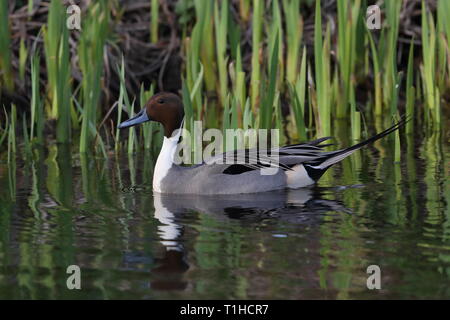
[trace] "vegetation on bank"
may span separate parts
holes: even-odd
[[[110,150],[132,153],[142,147],[150,150],[161,133],[158,124],[149,123],[124,134],[116,128],[118,123],[138,110],[153,93],[163,89],[179,92],[185,104],[187,129],[192,128],[194,120],[204,120],[204,127],[229,128],[278,128],[282,131],[281,142],[305,140],[314,136],[331,135],[337,119],[347,119],[353,140],[361,139],[369,123],[374,123],[377,131],[404,112],[413,117],[406,130],[410,135],[417,126],[431,132],[441,130],[444,109],[450,93],[450,24],[444,16],[450,9],[450,1],[381,1],[382,21],[381,30],[367,30],[366,11],[373,1],[253,0],[105,1],[81,1],[81,30],[69,30],[66,25],[68,1],[54,0],[48,1],[0,1],[0,95],[2,112],[0,126],[0,148],[6,151],[11,160],[19,144],[26,154],[31,154],[33,146],[47,143],[51,135],[57,142],[77,145],[81,153],[92,152],[106,156]],[[400,140],[397,132],[396,142],[397,160]],[[182,59],[181,69],[174,57]],[[21,31],[19,21],[26,21]],[[177,86],[177,77],[181,78],[181,85]]]

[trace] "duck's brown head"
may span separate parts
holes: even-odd
[[[126,128],[149,121],[155,121],[161,123],[164,128],[164,132],[166,137],[170,138],[175,130],[181,127],[184,116],[184,108],[181,100],[176,94],[165,92],[161,92],[151,97],[140,112],[133,117],[126,121],[122,122],[119,126],[120,129]]]

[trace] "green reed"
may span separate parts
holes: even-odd
[[[129,132],[128,141],[128,151],[127,151],[129,155],[133,154],[135,150],[137,144],[136,129],[135,127],[131,127]],[[133,101],[131,105],[129,104],[128,103],[127,108],[129,112],[129,116],[132,117],[135,115],[134,106],[134,102],[136,101]]]
[[[283,0],[283,6],[285,19],[286,29],[286,78],[287,82],[292,84],[296,82],[298,76],[299,66],[299,61],[300,45],[302,37],[303,27],[303,20],[299,10],[300,1],[294,0]],[[274,4],[278,2],[275,0]]]
[[[124,102],[124,95],[126,94],[126,90],[124,82],[125,76],[125,67],[124,58],[122,55],[122,62],[120,68],[120,70],[118,66],[119,72],[120,82],[119,97],[117,103],[117,117],[116,130],[114,140],[115,146],[115,150],[116,154],[119,151],[120,147],[120,132],[121,132],[118,126],[122,121],[122,113]]]
[[[366,1],[337,2],[336,20],[337,36],[332,35],[332,23],[322,20],[321,1],[280,0],[276,1],[244,0],[237,4],[231,1],[194,0],[188,8],[193,7],[194,21],[184,21],[181,47],[184,58],[182,95],[186,114],[185,128],[189,130],[193,129],[194,120],[203,120],[204,127],[273,128],[284,129],[281,138],[306,139],[314,135],[330,135],[338,117],[349,120],[351,137],[355,140],[361,139],[362,122],[375,116],[378,131],[393,117],[403,112],[417,118],[423,111],[414,108],[416,102],[425,101],[424,118],[430,127],[438,128],[441,121],[440,99],[449,90],[450,74],[448,42],[450,26],[444,15],[450,5],[445,1],[438,1],[436,13],[431,12],[426,3],[422,2],[422,49],[415,51],[411,42],[407,66],[398,65],[399,23],[404,1],[391,1],[383,3],[384,19],[381,31],[367,30],[365,25]],[[120,133],[116,126],[110,134],[99,106],[102,99],[105,47],[118,41],[113,34],[109,38],[111,4],[105,0],[90,3],[85,9],[78,39],[76,57],[69,56],[69,32],[65,26],[65,8],[61,1],[52,0],[49,6],[48,21],[39,37],[44,37],[45,71],[41,72],[39,55],[26,47],[24,39],[19,39],[18,78],[26,80],[28,59],[31,67],[31,115],[29,119],[29,140],[44,144],[43,130],[47,120],[56,120],[56,137],[58,142],[69,142],[72,134],[80,135],[79,152],[86,152],[94,147],[105,155],[111,140],[117,153],[121,150]],[[124,109],[131,115],[134,109],[144,106],[145,101],[158,89],[152,85],[148,91],[143,88],[132,95],[125,88],[126,71],[123,62],[119,71],[120,81],[119,98],[117,102],[117,124],[122,121]],[[158,124],[148,123],[141,127],[131,129],[126,146],[127,152],[134,153],[140,140],[148,150],[162,137],[153,137],[161,130]],[[313,5],[315,9],[312,55],[307,55],[304,40],[303,22],[305,18],[299,7]],[[157,43],[163,35],[159,25],[159,1],[150,0],[150,40]],[[363,112],[358,106],[365,103],[357,99],[357,86],[368,79],[373,79],[372,98]],[[78,82],[71,77],[71,65],[69,61],[77,61],[82,76],[80,85],[73,93],[71,85]],[[9,35],[7,19],[2,20],[0,48],[7,48]],[[4,58],[10,50],[0,51],[1,84],[6,86],[7,69]],[[40,95],[40,76],[47,73],[46,97]],[[408,122],[407,132],[411,133],[422,121]],[[3,1],[0,5],[0,15],[7,17],[7,7]],[[281,105],[287,106],[288,116],[283,111]],[[33,8],[33,1],[29,1],[29,8]]]
[[[245,80],[246,74],[243,70],[242,61],[241,50],[240,46],[237,46],[236,51],[236,62],[232,62],[230,65],[230,70],[231,78],[233,85],[233,91],[236,97],[238,105],[238,112],[242,115],[242,108],[244,107],[246,100],[246,85]]]
[[[16,187],[17,183],[16,178],[17,169],[16,156],[17,147],[16,134],[16,123],[17,121],[16,106],[12,104],[11,109],[11,120],[10,125],[8,129],[8,155],[7,159],[8,165],[8,185],[10,193],[10,198],[14,203],[16,200]]]
[[[413,38],[411,41],[408,58],[407,72],[406,81],[406,113],[411,119],[406,125],[406,134],[412,134],[414,130],[415,108],[414,109],[415,101],[415,89],[413,81],[414,81],[413,75],[414,75],[413,67],[414,57],[414,49]]]
[[[214,7],[215,35],[216,39],[217,66],[219,77],[219,96],[222,104],[226,99],[228,88],[227,63],[226,51],[227,45],[228,18],[228,14],[229,8],[227,0],[222,0],[219,11],[219,6],[218,2]]]
[[[142,125],[141,134],[141,136],[143,136],[144,145],[144,149],[151,149],[153,140],[153,137],[156,133],[157,123],[153,122],[147,122]],[[149,90],[145,91],[143,86],[141,86],[140,97],[139,95],[141,109],[145,108],[145,104],[154,93],[154,86],[152,85]],[[162,133],[161,129],[158,131]],[[159,139],[155,139],[156,142]]]
[[[440,94],[436,79],[436,69],[437,65],[436,58],[436,30],[432,14],[428,10],[423,0],[422,3],[422,50],[423,58],[421,68],[421,74],[423,81],[423,92],[425,100],[426,110],[426,118],[431,119],[430,123],[434,123],[438,129],[441,121],[440,108]]]
[[[66,19],[65,8],[60,0],[52,0],[50,5],[47,24],[43,30],[44,45],[48,79],[48,92],[47,99],[50,103],[49,118],[57,120],[56,136],[58,142],[69,142],[71,138],[70,107],[70,98],[71,94],[70,83],[70,66],[69,57],[68,30],[65,23]]]
[[[0,133],[1,131],[0,138],[0,149],[7,137],[9,132],[8,128],[9,128],[8,118],[6,112],[5,113],[5,121],[4,128],[1,124],[0,127]]]
[[[210,56],[211,52],[208,48],[214,44],[211,41],[210,28],[205,28],[206,20],[206,16],[210,16],[210,1],[206,1],[206,6],[201,6],[201,4],[197,2],[196,3],[197,20],[191,32],[191,37],[187,37],[184,41],[185,45],[186,63],[186,77],[187,89],[193,93],[193,107],[196,113],[196,118],[199,119],[202,113],[203,107],[202,98],[201,94],[203,90],[203,77],[206,77],[205,86],[208,90],[214,90],[215,86],[215,75],[212,63],[215,60]]]
[[[83,78],[81,86],[83,106],[80,145],[80,152],[84,153],[88,151],[94,138],[97,134],[96,125],[99,118],[97,108],[100,101],[101,85],[101,78],[103,74],[103,59],[104,47],[108,33],[109,17],[110,8],[107,1],[103,0],[91,5],[89,9],[88,15],[84,20],[83,29],[78,50],[80,68],[83,74]]]
[[[192,102],[192,97],[193,97],[189,91],[189,90],[186,83],[188,81],[183,81],[182,84],[182,98],[184,109],[185,116],[184,123],[184,128],[190,132],[192,132],[194,124],[194,112]],[[182,138],[185,139],[185,137]]]
[[[383,112],[382,89],[382,80],[381,82],[382,73],[380,65],[380,57],[378,52],[370,30],[367,30],[367,38],[368,36],[371,51],[373,68],[374,86],[374,112],[376,116],[381,117]]]
[[[25,69],[28,56],[28,51],[26,47],[24,38],[21,38],[20,42],[19,53],[19,77],[22,82],[25,80]]]
[[[159,0],[151,0],[151,13],[150,11],[151,17],[151,24],[150,28],[151,40],[152,43],[157,43],[158,41],[159,18]]]
[[[251,92],[251,101],[252,109],[255,113],[259,104],[260,86],[261,77],[260,60],[261,37],[262,29],[262,23],[264,11],[264,1],[254,0],[253,3],[252,31],[252,44],[251,73],[251,78],[250,82]]]
[[[117,124],[122,123],[122,110],[126,110],[130,118],[134,116],[135,112],[135,99],[131,102],[126,88],[125,81],[125,67],[124,58],[122,55],[122,62],[119,71],[120,84],[119,99],[117,103],[118,116],[117,120]],[[137,143],[137,139],[136,128],[132,126],[129,131],[127,146],[127,151],[129,155],[133,154],[136,150]],[[120,129],[116,126],[115,141],[115,146],[116,154],[120,147]],[[141,92],[141,104],[143,97],[144,93]]]
[[[267,64],[268,68],[270,68],[274,52],[274,47],[277,46],[278,68],[276,76],[276,88],[279,90],[283,83],[284,73],[283,45],[283,33],[281,13],[278,1],[272,1],[272,19],[268,29],[268,43],[266,51],[267,51]]]
[[[355,96],[353,87],[351,87],[350,90],[349,94],[350,98],[350,107],[351,121],[351,125],[352,139],[355,140],[360,140],[361,138],[361,113],[357,110],[356,105]]]
[[[23,150],[24,158],[28,160],[32,159],[32,142],[30,138],[30,135],[28,131],[28,125],[27,116],[28,115],[24,114],[22,120],[22,124],[23,144]]]
[[[11,38],[9,22],[8,13],[8,1],[0,1],[0,72],[1,79],[0,84],[0,93],[2,85],[4,85],[6,89],[10,91],[14,90],[14,80],[12,71],[11,58],[11,52],[12,48],[10,46],[11,42]]]
[[[331,104],[330,97],[331,91],[330,68],[330,30],[328,24],[324,35],[322,28],[321,8],[320,1],[316,1],[315,19],[314,38],[315,81],[317,95],[316,98],[316,105],[317,115],[316,124],[321,135],[329,136],[331,132]]]
[[[261,98],[259,117],[259,128],[266,129],[272,128],[272,118],[275,113],[276,115],[276,97],[277,91],[276,89],[278,64],[279,46],[279,35],[277,34],[274,42],[274,46],[270,55],[270,62],[268,75],[268,79],[267,83],[264,83]]]
[[[199,67],[199,59],[195,59],[195,56],[199,57],[204,69],[205,87],[207,91],[216,91],[217,77],[217,73],[215,55],[215,45],[214,30],[211,26],[214,20],[214,16],[213,13],[215,1],[207,0],[195,0],[195,7],[197,23],[194,28],[192,36],[192,41],[195,41],[193,51],[195,62],[192,67],[198,72],[194,72],[194,78],[197,78]],[[198,97],[196,103],[198,104],[200,99]]]
[[[301,61],[299,77],[295,83],[295,86],[289,84],[289,97],[291,101],[290,108],[291,117],[293,120],[297,135],[296,138],[298,140],[307,140],[306,132],[306,128],[304,116],[305,114],[305,106],[306,84],[306,60],[307,56],[306,52],[306,48],[304,48]]]
[[[387,1],[385,4],[387,27],[383,28],[383,32],[380,41],[380,49],[379,53],[382,61],[384,70],[382,79],[383,83],[383,102],[386,107],[391,106],[395,93],[397,84],[396,80],[398,71],[397,70],[397,53],[398,31],[400,12],[402,1]]]
[[[15,159],[17,148],[16,128],[17,126],[17,112],[16,107],[13,103],[11,106],[11,115],[9,124],[8,129],[8,155],[7,159],[8,163],[14,162],[15,164]]]
[[[437,2],[437,29],[438,61],[438,84],[440,92],[443,95],[450,91],[450,23],[448,20],[447,16],[446,16],[450,9],[450,3],[447,1],[441,1],[443,0]]]
[[[361,1],[357,0],[352,2],[348,1],[337,1],[338,23],[338,43],[339,77],[339,101],[337,111],[337,116],[341,118],[347,116],[347,110],[349,102],[354,98],[350,96],[351,92],[351,88],[353,87],[352,78],[357,60],[356,52],[357,30],[359,26],[358,22],[360,14]],[[353,116],[355,111],[352,107],[351,115]]]
[[[251,10],[251,6],[252,0],[243,0],[239,2],[239,10],[241,19],[245,22],[248,22],[250,15]]]
[[[44,119],[43,105],[40,94],[39,75],[40,55],[36,53],[32,57],[30,62],[31,76],[31,87],[32,91],[31,106],[31,124],[30,139],[36,138],[36,142],[40,144],[44,143],[43,133],[44,125],[45,117]]]

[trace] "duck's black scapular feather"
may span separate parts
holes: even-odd
[[[276,166],[285,171],[291,170],[296,165],[303,164],[308,174],[312,179],[317,181],[329,167],[345,158],[357,150],[380,139],[404,126],[410,119],[404,115],[395,125],[375,135],[364,141],[345,149],[327,152],[322,149],[333,144],[320,144],[325,141],[331,139],[331,137],[326,137],[304,143],[295,144],[282,147],[278,150],[265,150],[262,157],[258,149],[249,149],[229,152],[218,156],[217,159],[229,159],[234,160],[237,162],[229,165],[222,173],[234,175],[258,169]],[[270,156],[278,151],[279,162],[275,164]]]

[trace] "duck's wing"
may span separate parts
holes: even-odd
[[[326,137],[309,142],[285,146],[281,148],[264,149],[254,148],[235,150],[216,155],[205,160],[205,165],[224,165],[224,173],[233,174],[241,173],[252,170],[256,170],[270,167],[275,168],[279,168],[283,170],[291,170],[291,166],[307,161],[315,161],[322,157],[327,153],[323,151],[323,148],[331,144],[320,144],[332,137]]]
[[[206,160],[206,164],[225,164],[223,173],[228,174],[239,174],[251,170],[255,170],[270,167],[275,168],[279,168],[285,171],[290,170],[296,165],[303,164],[310,175],[320,177],[329,167],[345,158],[366,145],[380,139],[404,126],[409,120],[405,115],[398,122],[389,128],[373,136],[366,140],[347,148],[335,151],[328,152],[323,149],[331,144],[322,144],[331,138],[326,137],[304,143],[290,145],[279,148],[273,148],[269,150],[263,150],[255,148],[232,151],[221,154]]]

